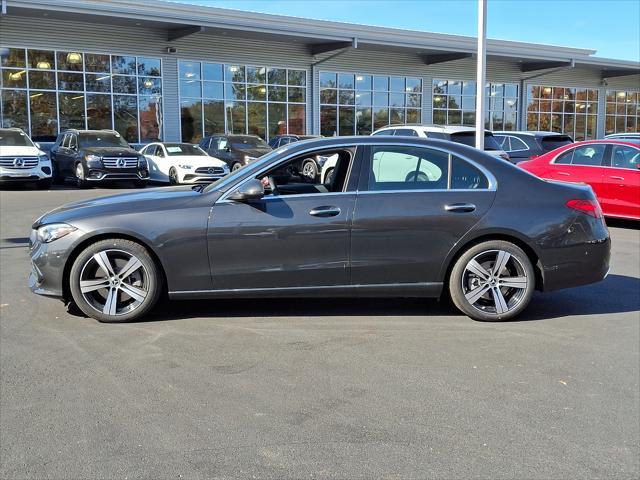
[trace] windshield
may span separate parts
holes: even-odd
[[[263,148],[270,149],[269,145],[263,140],[258,137],[245,136],[247,137],[229,137],[232,147],[238,149],[246,149]]]
[[[452,141],[470,146],[475,147],[475,132],[470,131],[468,132],[463,132],[455,133],[451,134],[451,139]],[[484,140],[484,150],[501,150],[501,147],[500,147],[492,133],[486,132]]]
[[[573,143],[572,137],[561,135],[552,135],[554,136],[543,137],[541,141],[542,148],[544,152],[549,152],[559,147]]]
[[[33,147],[34,145],[27,135],[23,132],[11,130],[0,130],[0,146],[20,146]]]
[[[170,144],[164,143],[165,147],[169,156],[180,156],[184,155],[193,156],[206,156],[207,154],[201,149],[197,146],[190,144],[181,143],[179,144]]]
[[[106,132],[95,133],[82,133],[78,134],[80,147],[84,148],[89,147],[121,147],[130,148],[129,144],[118,134]]]

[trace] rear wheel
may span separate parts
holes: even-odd
[[[101,322],[122,322],[138,320],[151,310],[159,298],[162,287],[162,276],[157,265],[144,247],[132,241],[121,239],[110,239],[97,242],[87,247],[75,260],[70,273],[70,289],[74,302],[83,313]]]
[[[469,248],[457,261],[452,270],[449,282],[449,292],[456,307],[473,319],[484,321],[502,321],[514,318],[528,306],[535,288],[535,273],[530,260],[524,251],[512,243],[504,241],[487,241]]]

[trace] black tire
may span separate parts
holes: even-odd
[[[142,318],[154,307],[161,295],[163,284],[163,277],[158,266],[150,255],[146,248],[139,244],[129,240],[115,238],[98,241],[90,245],[81,252],[74,262],[69,275],[69,285],[72,297],[76,305],[84,314],[101,322],[110,323],[118,323],[138,320]],[[135,291],[145,293],[144,299],[135,306],[136,300],[118,287],[111,287],[110,280],[118,275],[126,264],[126,259],[134,257],[140,261],[140,266],[132,273],[118,280],[118,284],[136,288]],[[89,275],[93,267],[98,281],[103,277],[106,287],[87,292],[87,297],[82,293],[80,283],[83,276]],[[100,268],[98,263],[94,261],[94,254],[108,253],[109,264],[116,273],[111,278]],[[112,288],[114,288],[116,301],[115,314],[109,314],[99,310],[101,297],[107,305]],[[139,275],[140,282],[137,286],[133,281],[134,274]],[[121,303],[122,313],[116,310]]]
[[[137,180],[133,182],[135,187],[136,188],[144,188],[147,186],[148,182],[147,180]]]
[[[52,178],[47,179],[41,180],[36,182],[36,186],[38,190],[48,190],[51,188],[52,184]]]
[[[312,159],[308,159],[303,162],[301,172],[304,176],[310,179],[315,180],[318,174],[318,170],[316,162]]]
[[[328,169],[325,175],[324,185],[331,185],[333,180],[333,177],[335,169],[333,168],[329,168],[331,169]]]
[[[171,167],[169,173],[169,181],[170,185],[178,185],[179,183],[178,175],[176,169],[173,167]]]
[[[60,174],[59,170],[57,167],[56,163],[52,161],[52,180],[54,184],[62,184],[66,181],[65,180],[64,176]]]
[[[471,318],[480,321],[505,321],[515,318],[529,305],[535,289],[535,274],[533,265],[525,252],[514,244],[505,241],[491,240],[472,246],[459,257],[452,270],[449,280],[449,292],[451,299],[457,308]],[[495,272],[495,265],[501,260],[505,263],[500,272]],[[476,298],[482,292],[482,296]],[[479,271],[476,265],[480,266]]]
[[[85,178],[84,165],[83,167],[82,163],[77,163],[74,170],[76,177],[76,186],[79,188],[84,189],[89,187],[89,183]]]

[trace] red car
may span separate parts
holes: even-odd
[[[521,162],[518,166],[542,178],[579,183],[586,183],[590,185],[598,198],[605,216],[640,220],[640,144],[625,141],[609,140],[593,140],[573,143],[556,149],[529,161]]]

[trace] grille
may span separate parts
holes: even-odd
[[[138,157],[103,157],[102,160],[105,168],[113,169],[126,168],[137,168],[138,164]],[[118,165],[118,161],[124,161],[124,165]]]
[[[206,174],[221,175],[224,173],[224,169],[221,167],[200,167],[195,170],[195,173]]]
[[[39,162],[37,157],[0,157],[0,166],[4,168],[11,169],[29,169],[33,168],[37,166]]]

